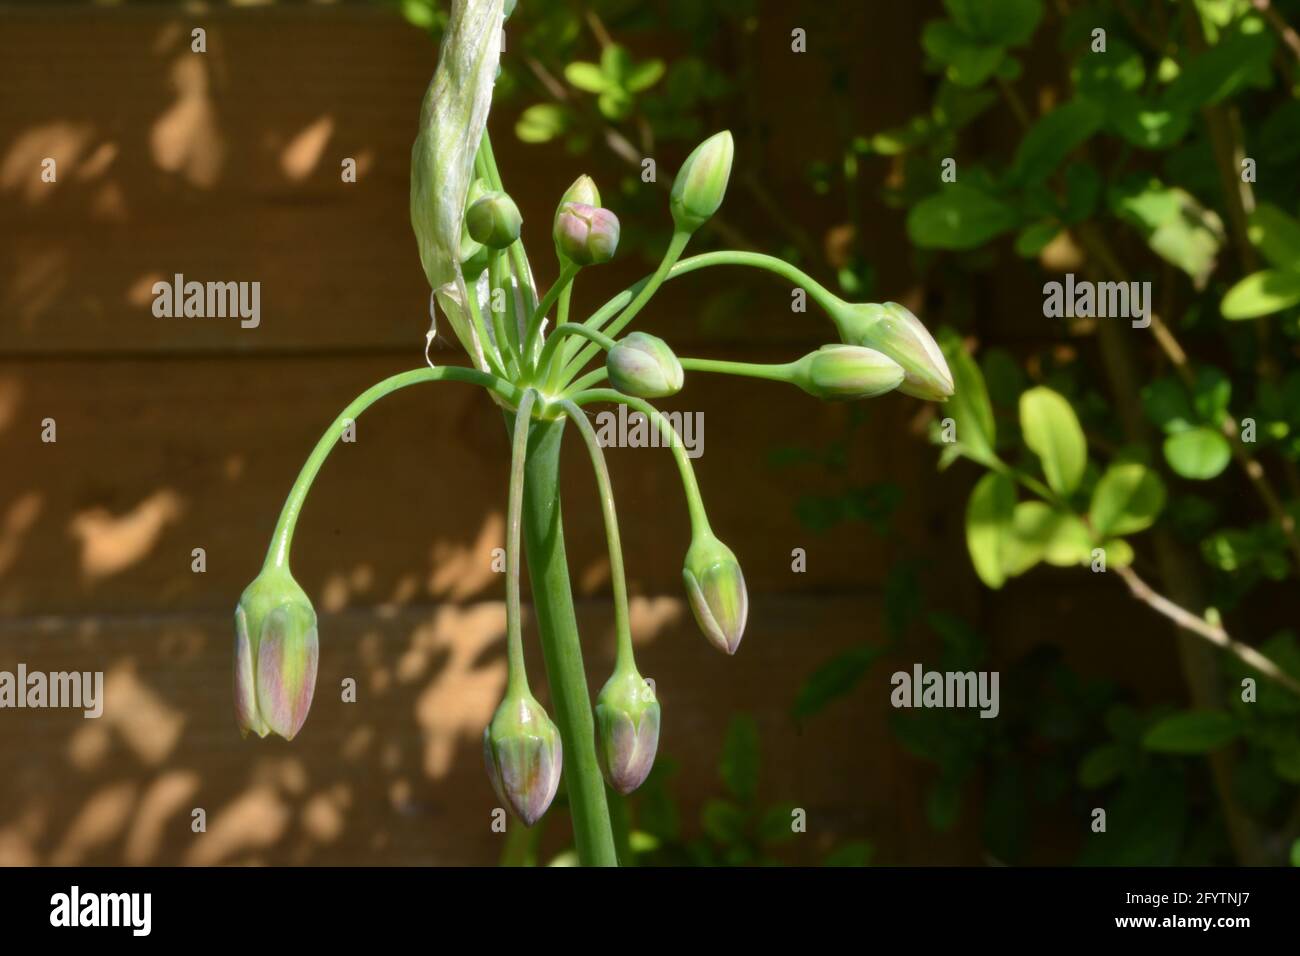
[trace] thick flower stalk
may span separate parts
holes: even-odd
[[[425,97],[412,156],[411,220],[432,298],[473,365],[433,365],[397,374],[369,388],[348,405],[320,438],[288,495],[260,574],[243,594],[236,611],[235,674],[236,718],[241,732],[294,738],[303,728],[311,703],[319,655],[318,618],[288,568],[294,531],[314,479],[347,426],[379,398],[412,384],[451,381],[482,387],[505,411],[512,455],[507,499],[506,678],[502,701],[482,734],[485,761],[492,788],[520,822],[532,826],[546,813],[563,778],[579,860],[592,866],[617,863],[605,787],[627,794],[641,785],[654,764],[663,715],[655,688],[635,664],[622,550],[612,488],[601,446],[585,414],[591,404],[621,404],[645,416],[663,438],[678,467],[692,534],[682,561],[683,596],[708,644],[729,655],[737,653],[750,620],[749,595],[738,558],[711,527],[691,460],[668,420],[648,400],[677,394],[697,372],[764,379],[828,401],[860,400],[896,392],[932,401],[952,395],[952,376],[932,337],[912,313],[895,303],[848,304],[790,263],[754,252],[721,251],[681,258],[695,233],[705,228],[724,200],[736,153],[732,136],[725,131],[708,138],[688,156],[675,177],[667,209],[673,232],[656,270],[579,321],[570,318],[574,287],[583,272],[616,256],[622,226],[590,177],[580,175],[559,199],[544,238],[554,250],[555,279],[540,296],[524,246],[525,223],[502,181],[486,126],[500,46],[500,26],[514,5],[497,0],[454,0],[438,66]],[[667,342],[645,331],[629,331],[665,282],[718,265],[758,268],[805,290],[832,322],[839,339],[787,363],[759,364],[677,356]],[[606,531],[613,592],[615,666],[591,703],[565,553],[558,475],[560,446],[566,428],[578,432],[589,452]],[[525,552],[553,720],[534,695],[525,671],[521,571]]]

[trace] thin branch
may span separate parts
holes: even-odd
[[[1156,592],[1129,566],[1114,569],[1124,581],[1133,595],[1186,631],[1197,635],[1233,655],[1253,669],[1294,693],[1300,696],[1300,682],[1279,668],[1277,664],[1253,647],[1236,641],[1220,626],[1214,625],[1181,607]]]

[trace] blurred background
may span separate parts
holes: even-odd
[[[409,152],[447,8],[441,0],[394,3],[0,3],[0,619],[0,670],[104,670],[106,705],[99,721],[65,710],[0,710],[0,864],[481,864],[565,860],[567,816],[555,811],[533,832],[494,833],[480,735],[505,686],[503,581],[490,565],[503,540],[508,450],[496,407],[477,392],[448,386],[400,391],[369,411],[318,478],[296,537],[294,571],[321,614],[321,666],[312,713],[297,740],[240,740],[231,704],[232,607],[258,568],[285,494],[321,431],[354,395],[381,377],[422,364],[428,295],[408,220]],[[941,470],[931,435],[945,411],[896,394],[861,406],[828,405],[770,383],[698,375],[664,408],[704,413],[704,456],[695,463],[713,524],[744,565],[753,606],[744,645],[727,660],[698,635],[679,583],[689,531],[674,465],[664,449],[611,449],[641,671],[655,680],[665,716],[657,772],[627,807],[643,862],[904,864],[1284,862],[1296,833],[1300,753],[1295,712],[1283,706],[1272,749],[1142,746],[1144,730],[1169,713],[1208,705],[1196,674],[1229,665],[1131,596],[1116,576],[1047,566],[991,590],[973,572],[965,535],[966,500],[981,470],[965,462]],[[1092,438],[1118,445],[1124,399],[1107,393],[1096,327],[1042,317],[1043,273],[1085,269],[1084,252],[1063,231],[925,244],[908,209],[936,187],[940,157],[1007,167],[1022,126],[1070,95],[1061,49],[1090,22],[1135,39],[1168,26],[1180,3],[1034,4],[1039,39],[1015,38],[985,73],[922,35],[961,4],[768,0],[519,0],[489,128],[506,185],[521,208],[538,278],[551,281],[549,222],[558,196],[580,172],[592,174],[624,225],[617,261],[583,274],[574,302],[583,315],[651,269],[668,237],[667,186],[690,147],[716,129],[732,128],[738,152],[727,203],[699,243],[786,255],[850,300],[897,300],[980,358],[1001,420],[1028,382],[1062,382]],[[817,308],[792,314],[789,289],[761,272],[707,270],[670,283],[638,321],[684,354],[785,362],[834,337]],[[604,682],[614,650],[608,560],[585,450],[568,447],[564,511],[590,685]],[[893,711],[889,674],[919,662],[930,668],[999,670],[1003,713]],[[260,281],[262,322],[154,317],[152,285],[178,273],[195,281]],[[1234,633],[1258,642],[1284,628],[1296,606],[1287,571],[1250,577],[1253,598],[1230,605]],[[1173,526],[1170,547],[1199,579],[1250,571],[1202,560],[1205,524]],[[1237,475],[1216,492],[1219,518],[1268,518]],[[1287,100],[1293,58],[1279,38],[1264,64],[1287,61],[1269,95]],[[435,361],[465,362],[449,338],[438,339]],[[1090,832],[1093,807],[1110,807],[1109,834]],[[807,811],[807,833],[788,832],[794,807]],[[641,182],[642,158],[655,158],[658,183]],[[356,679],[356,703],[340,699],[344,679]],[[1230,668],[1211,687],[1236,687]]]

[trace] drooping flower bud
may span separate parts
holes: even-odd
[[[562,761],[562,745],[558,730],[538,702],[527,692],[514,696],[507,696],[498,707],[484,734],[484,754],[488,773],[497,794],[527,826],[531,826],[546,812],[554,797],[561,779]]]
[[[806,355],[796,365],[794,380],[797,385],[813,396],[828,400],[851,400],[875,397],[896,389],[904,380],[904,369],[886,355],[869,348],[832,343]]]
[[[610,786],[623,795],[630,794],[642,784],[652,768],[657,749],[661,712],[652,684],[646,680],[631,666],[615,670],[598,695],[595,712],[598,735],[598,757],[602,772]]]
[[[237,722],[244,737],[250,730],[263,738],[271,731],[291,741],[304,724],[312,701],[318,666],[318,639],[316,615],[309,599],[286,568],[267,568],[244,590],[235,612],[236,629],[234,675]]]
[[[943,401],[955,392],[952,374],[938,345],[927,329],[913,313],[897,302],[857,304],[842,303],[830,312],[845,343],[874,349],[886,355],[904,369],[904,382],[898,389],[905,394],[926,400]]]
[[[734,142],[730,131],[723,131],[712,136],[696,147],[683,164],[676,177],[671,192],[670,207],[675,224],[681,231],[694,232],[715,213],[722,203],[728,183],[734,155]]]
[[[710,533],[695,536],[687,553],[683,570],[683,579],[693,612],[701,631],[714,646],[730,655],[735,653],[742,638],[748,611],[748,599],[742,571],[732,551]]]
[[[559,208],[554,225],[554,237],[558,251],[573,262],[583,266],[607,262],[613,257],[619,241],[620,225],[617,216],[609,210],[584,203],[566,202]]]
[[[661,338],[642,332],[632,332],[616,342],[607,354],[606,367],[611,384],[626,395],[650,399],[669,396],[679,392],[684,382],[684,371],[679,361],[668,345]]]
[[[466,225],[469,235],[476,241],[492,249],[505,249],[519,237],[523,219],[514,201],[505,192],[493,191],[484,195],[471,204],[466,213]]]

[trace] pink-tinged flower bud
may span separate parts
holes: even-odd
[[[610,786],[623,795],[630,794],[642,784],[652,768],[657,749],[661,713],[652,684],[646,680],[632,667],[615,670],[598,695],[595,712],[598,735],[598,757],[602,772]]]
[[[251,731],[264,738],[270,731],[292,741],[305,721],[312,701],[318,666],[318,638],[316,617],[312,604],[286,568],[267,568],[244,591],[235,612],[236,637],[234,677],[237,719],[242,736]]]
[[[673,184],[670,200],[670,209],[677,228],[692,233],[716,213],[723,201],[729,180],[734,154],[734,141],[729,131],[723,131],[712,136],[696,147],[683,164]]]
[[[864,347],[835,344],[825,346],[803,357],[795,366],[794,382],[811,395],[826,400],[853,400],[875,397],[896,389],[904,380],[904,370],[894,361],[880,352]]]
[[[575,202],[566,202],[560,208],[554,224],[554,238],[558,251],[574,263],[585,266],[607,262],[613,257],[619,241],[620,225],[617,216],[608,209]]]
[[[743,635],[748,613],[748,599],[742,571],[732,551],[710,533],[694,538],[687,554],[683,570],[683,579],[693,612],[701,631],[714,646],[730,655],[735,653]]]
[[[519,237],[522,225],[522,217],[515,202],[505,192],[493,191],[485,194],[470,205],[466,213],[466,227],[471,239],[489,248],[498,250],[507,248]]]
[[[562,761],[562,745],[558,730],[537,701],[526,692],[516,696],[507,696],[498,707],[484,734],[484,754],[488,773],[498,797],[529,827],[540,819],[552,802],[561,779]]]
[[[611,384],[626,395],[650,399],[669,396],[679,392],[684,382],[684,370],[669,346],[661,338],[642,332],[633,332],[616,342],[607,354],[606,367]]]
[[[900,304],[889,302],[882,304],[869,303],[853,305],[845,302],[830,310],[844,343],[875,349],[887,356],[904,369],[904,380],[899,389],[902,393],[925,400],[944,401],[954,393],[953,378],[946,361],[935,340],[916,316]]]

